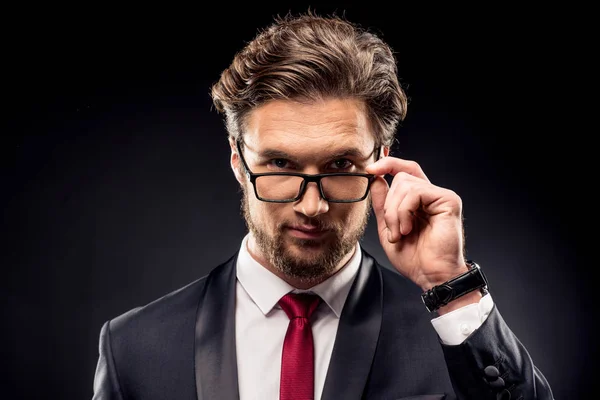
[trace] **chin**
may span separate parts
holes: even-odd
[[[299,240],[295,239],[292,243],[287,245],[285,249],[288,258],[294,259],[301,264],[310,265],[317,263],[320,264],[324,262],[333,251],[331,244],[325,241],[305,240],[307,239]]]

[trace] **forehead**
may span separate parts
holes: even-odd
[[[375,144],[375,139],[362,102],[355,99],[326,99],[312,102],[301,102],[289,100],[276,100],[263,105],[252,112],[249,116],[244,136],[244,142],[257,150],[268,148],[282,149],[300,155],[320,154],[338,151],[349,147],[364,151],[365,155],[371,152]]]

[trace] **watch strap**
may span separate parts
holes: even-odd
[[[487,293],[488,287],[487,279],[478,264],[473,261],[469,260],[465,262],[469,268],[468,271],[448,281],[433,287],[425,292],[421,296],[423,301],[428,311],[432,312],[460,297],[475,290],[481,290],[483,294]]]

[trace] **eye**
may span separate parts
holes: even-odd
[[[352,168],[353,164],[350,160],[346,159],[336,159],[338,160],[334,160],[331,164],[331,168],[336,169],[347,169]]]
[[[273,159],[269,161],[269,164],[273,166],[274,167],[282,169],[288,168],[290,167],[289,162],[288,160],[280,158],[276,159]]]

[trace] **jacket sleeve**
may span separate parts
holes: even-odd
[[[454,390],[458,399],[463,400],[490,400],[505,399],[528,400],[554,400],[550,386],[543,374],[534,364],[526,349],[510,329],[495,306],[480,328],[475,331],[462,343],[458,345],[442,345],[443,350]]]
[[[118,377],[112,353],[110,331],[110,322],[106,321],[102,327],[99,339],[99,356],[95,373],[93,385],[93,396],[92,400],[123,400],[119,384]]]

